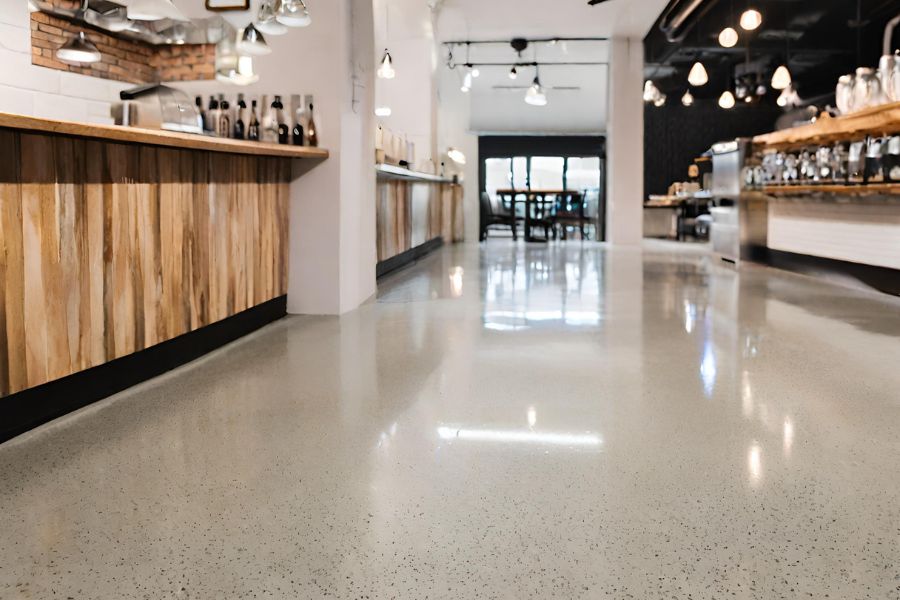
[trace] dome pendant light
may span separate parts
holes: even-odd
[[[682,97],[681,101],[684,107],[691,107],[694,103],[694,97],[688,89]]]
[[[385,50],[382,61],[377,73],[378,78],[385,79],[393,79],[396,74],[393,64],[392,58],[387,48]]]
[[[546,106],[548,102],[543,86],[541,84],[538,76],[536,76],[531,87],[528,90],[526,94],[525,101],[529,105],[541,107]]]
[[[102,57],[97,47],[86,38],[84,32],[79,32],[77,36],[70,37],[56,52],[57,59],[67,63],[86,64],[98,63]]]
[[[731,109],[735,106],[736,102],[735,98],[733,94],[730,90],[725,90],[727,91],[723,92],[718,101],[720,107],[727,110]]]
[[[741,15],[740,22],[740,26],[747,31],[753,31],[760,27],[762,23],[762,15],[757,9],[749,8]]]
[[[305,27],[311,25],[311,18],[308,9],[305,4],[304,0],[281,0],[280,6],[276,12],[276,17],[277,21],[289,27]]]
[[[288,31],[288,27],[276,19],[275,8],[275,0],[262,0],[255,25],[257,29],[267,35],[285,35]]]
[[[737,45],[739,38],[737,31],[731,27],[727,27],[721,31],[718,37],[718,40],[721,46],[725,48],[731,48]]]
[[[242,54],[253,56],[263,56],[271,53],[272,49],[268,46],[262,33],[251,23],[245,27],[236,45],[237,50]]]
[[[771,87],[776,90],[783,90],[788,88],[792,83],[792,77],[787,65],[781,65],[776,70],[773,75],[771,82]]]
[[[703,64],[698,60],[693,66],[690,71],[688,78],[689,83],[693,86],[697,87],[704,86],[709,81],[708,74]]]

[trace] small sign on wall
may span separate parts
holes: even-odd
[[[241,11],[249,9],[250,0],[206,0],[206,8],[211,11]]]

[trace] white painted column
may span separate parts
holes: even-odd
[[[641,243],[643,232],[643,177],[644,173],[643,144],[644,126],[642,93],[644,60],[642,40],[634,38],[613,38],[610,45],[609,91],[609,114],[607,144],[607,235],[610,242],[617,245],[637,245]]]
[[[288,311],[293,314],[343,314],[356,308],[376,293],[376,275],[374,136],[374,49],[372,0],[337,0],[321,6],[320,18],[329,18],[328,36],[313,54],[295,57],[299,61],[316,60],[319,77],[316,85],[317,121],[321,133],[320,145],[331,150],[331,157],[319,166],[295,160],[295,176],[291,185],[290,252]]]

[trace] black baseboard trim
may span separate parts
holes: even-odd
[[[208,326],[96,367],[0,399],[0,443],[57,418],[183,365],[285,316],[288,297],[282,296]]]
[[[380,278],[390,273],[413,263],[429,253],[441,247],[444,243],[442,237],[437,237],[421,245],[378,263],[376,267],[376,276]]]
[[[796,272],[825,279],[837,279],[850,280],[879,291],[896,296],[900,296],[900,270],[877,266],[868,265],[839,260],[768,249],[765,255],[764,262],[774,267]]]

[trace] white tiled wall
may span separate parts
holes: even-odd
[[[30,19],[27,7],[27,0],[0,0],[0,112],[4,112],[64,120],[98,123],[112,123],[110,112],[111,103],[117,100],[119,92],[134,85],[48,69],[31,64],[30,35]]]

